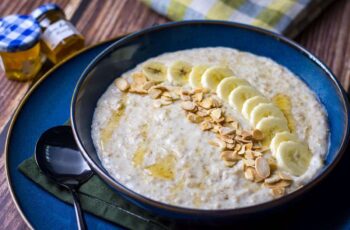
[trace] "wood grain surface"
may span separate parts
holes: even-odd
[[[151,26],[154,24],[160,24],[168,21],[167,19],[155,13],[136,0],[52,0],[49,2],[56,2],[63,8],[69,17],[86,38],[87,45],[89,45],[127,33]],[[317,17],[315,21],[306,27],[295,40],[313,53],[328,65],[335,74],[346,90],[349,90],[350,82],[350,0],[336,0],[322,13]],[[0,133],[10,119],[12,114],[23,97],[32,84],[31,82],[23,83],[10,81],[6,79],[3,72],[0,72]],[[4,155],[0,152],[0,229],[26,229],[28,228],[22,219],[13,202],[10,195],[5,176]],[[43,0],[0,0],[0,17],[14,13],[20,13],[25,14],[31,12],[34,8],[43,3],[49,1]],[[5,140],[0,137],[0,141]]]

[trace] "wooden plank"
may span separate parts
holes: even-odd
[[[91,44],[123,34],[151,26],[156,23],[163,23],[169,21],[163,17],[158,15],[136,0],[85,0],[81,1],[55,0],[49,2],[56,2],[66,9],[70,15],[73,15],[73,19],[79,29],[86,37],[87,44]],[[300,43],[312,52],[327,64],[334,72],[346,88],[349,89],[350,69],[350,29],[349,25],[350,17],[350,1],[344,0],[339,0],[330,5],[301,35],[296,38],[296,41]],[[0,158],[0,218],[1,228],[8,229],[26,229],[27,227],[17,211],[11,198],[5,181],[4,162],[4,154]],[[1,113],[0,122],[0,131],[29,87],[31,83],[24,83],[10,82],[0,72],[0,109]],[[13,13],[27,13],[43,2],[47,2],[48,0],[29,1],[13,0],[2,0],[0,3],[0,15],[7,15]],[[72,13],[78,4],[82,10],[75,18]]]

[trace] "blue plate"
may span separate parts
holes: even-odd
[[[114,41],[110,41],[91,48],[57,67],[49,73],[30,91],[21,104],[15,115],[9,131],[6,148],[6,165],[7,175],[13,197],[20,212],[27,223],[36,229],[76,229],[75,219],[73,207],[62,202],[38,187],[19,172],[16,167],[24,160],[33,154],[36,141],[42,132],[50,127],[63,124],[69,117],[70,103],[74,88],[81,74],[92,59]],[[287,210],[272,214],[268,214],[258,223],[260,227],[265,225],[271,227],[271,222],[275,228],[282,227],[294,228],[299,227],[328,228],[335,228],[350,229],[350,187],[346,184],[350,173],[350,154],[345,154],[341,161],[330,175],[317,187],[303,198],[300,202],[291,204]],[[115,229],[117,226],[89,214],[85,214],[89,229]],[[235,222],[233,226],[239,226]]]

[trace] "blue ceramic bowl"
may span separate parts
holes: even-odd
[[[179,218],[204,218],[208,219],[223,218],[230,218],[268,210],[284,204],[300,196],[320,182],[336,165],[345,149],[349,133],[349,110],[348,101],[344,91],[330,70],[312,54],[294,42],[284,37],[255,27],[228,22],[216,21],[184,21],[156,26],[130,35],[116,42],[96,57],[83,73],[76,87],[71,106],[71,118],[74,135],[81,151],[93,170],[97,174],[118,193],[136,204],[159,214]],[[202,210],[183,208],[162,203],[145,197],[127,188],[117,181],[113,179],[103,167],[98,157],[91,138],[91,126],[93,114],[97,101],[116,77],[133,68],[138,64],[152,57],[168,52],[172,52],[186,49],[204,47],[214,47],[221,46],[237,49],[273,59],[276,62],[286,67],[299,77],[315,92],[327,111],[330,133],[328,153],[325,160],[325,166],[317,176],[308,184],[302,188],[281,198],[261,204],[249,207],[226,210]]]

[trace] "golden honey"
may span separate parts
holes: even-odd
[[[29,49],[24,51],[10,52],[0,52],[3,68],[7,77],[12,80],[25,81],[33,79],[39,71],[41,67],[40,52],[40,47],[39,43],[33,47]]]
[[[67,19],[63,11],[57,5],[53,4],[45,4],[48,5],[45,10],[40,11],[40,6],[37,10],[33,11],[32,15],[37,19],[40,25],[42,31],[41,42],[43,52],[53,63],[57,63],[68,57],[73,54],[80,50],[84,47],[84,38],[76,29]]]

